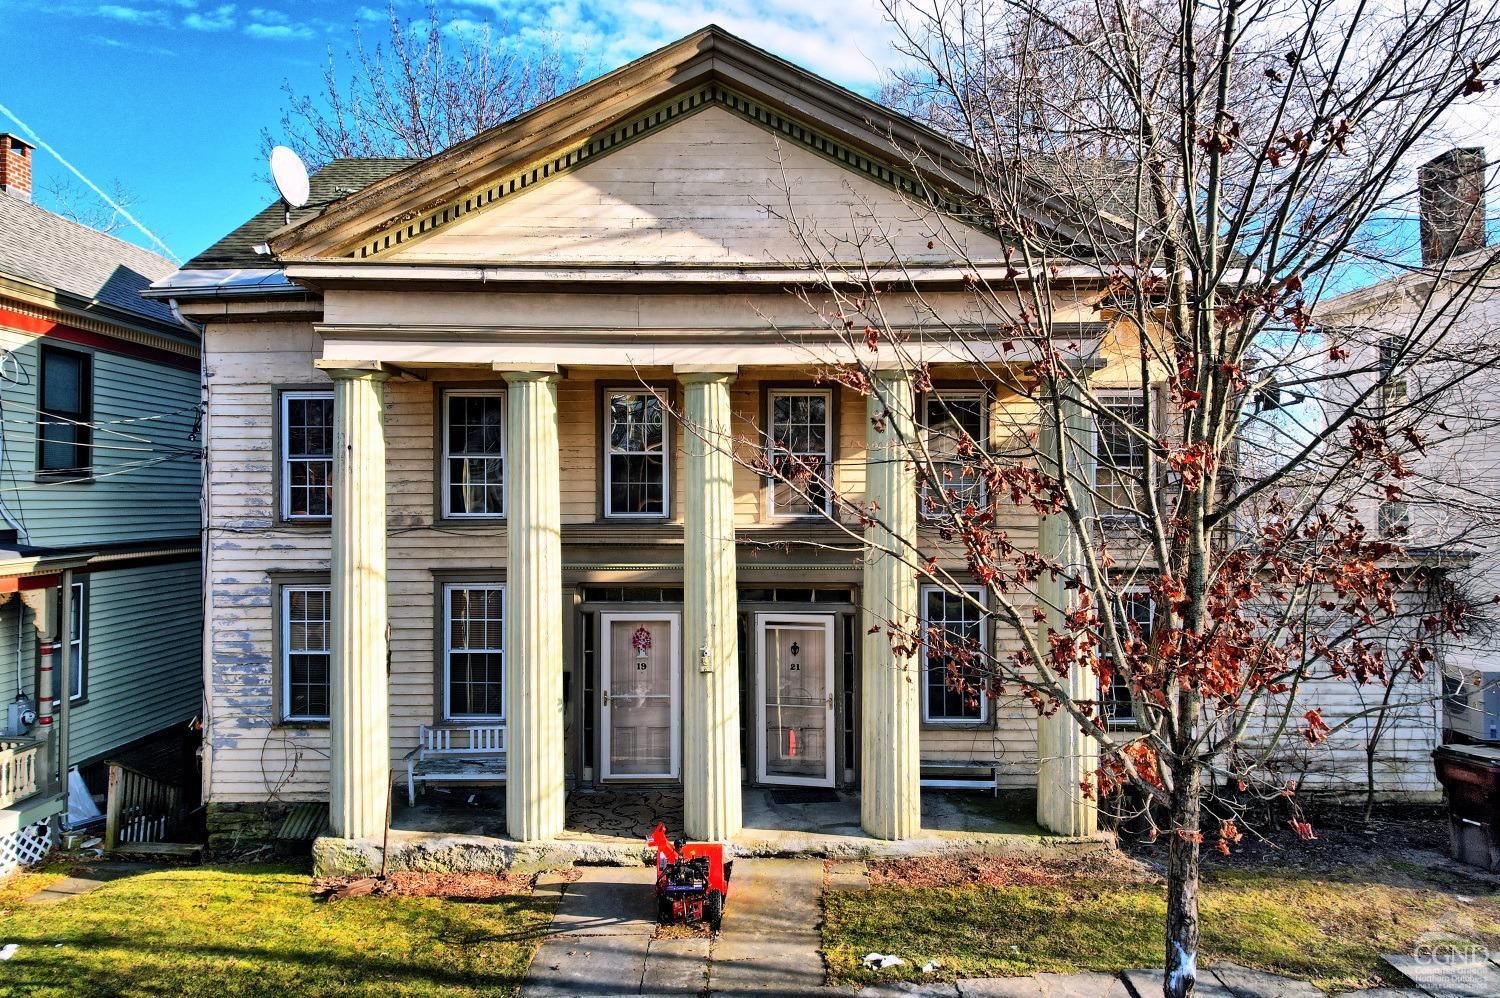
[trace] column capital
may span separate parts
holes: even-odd
[[[736,380],[738,372],[738,364],[707,364],[703,365],[687,364],[678,364],[673,367],[674,374],[679,382],[685,385],[713,383],[731,384]]]
[[[503,362],[495,362],[492,366],[492,370],[501,374],[507,383],[535,382],[540,381],[560,381],[564,375],[564,369],[558,364],[510,364]]]
[[[387,380],[394,374],[386,365],[377,361],[361,361],[326,359],[315,359],[314,368],[324,371],[333,380],[350,380],[363,379],[381,381]]]

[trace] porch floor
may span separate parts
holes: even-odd
[[[744,830],[731,842],[735,854],[746,856],[815,856],[865,858],[953,851],[1031,851],[1067,841],[1045,834],[1033,821],[1034,796],[1021,792],[1000,795],[927,791],[922,794],[923,833],[912,839],[893,843],[868,836],[861,828],[857,793],[803,788],[744,787]],[[434,788],[427,789],[412,807],[401,793],[393,804],[391,843],[393,864],[421,868],[438,855],[473,857],[486,849],[507,855],[507,863],[523,862],[528,851],[590,863],[639,863],[645,856],[644,839],[658,821],[665,822],[671,834],[681,834],[682,793],[675,789],[581,788],[568,792],[566,831],[552,842],[523,847],[504,836],[504,788]]]

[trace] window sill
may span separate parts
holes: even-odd
[[[958,720],[940,719],[924,719],[920,723],[921,730],[939,731],[948,730],[962,730],[966,731],[981,730],[993,730],[996,726],[991,718]]]
[[[327,517],[316,517],[292,518],[278,517],[275,522],[278,527],[305,528],[331,528],[332,516]]]
[[[71,471],[38,471],[34,474],[33,481],[37,483],[54,484],[76,484],[81,485],[94,484],[96,480],[90,468]]]
[[[273,727],[279,729],[326,730],[330,728],[331,720],[301,719],[284,719],[275,723]]]

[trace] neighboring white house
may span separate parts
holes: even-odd
[[[1483,148],[1461,148],[1443,154],[1420,168],[1422,266],[1326,302],[1317,310],[1320,323],[1346,355],[1329,360],[1343,390],[1369,389],[1384,370],[1394,375],[1368,402],[1372,419],[1387,419],[1387,431],[1402,442],[1411,477],[1401,482],[1401,495],[1374,494],[1362,498],[1370,529],[1402,538],[1414,555],[1446,564],[1445,576],[1475,609],[1469,632],[1445,646],[1442,660],[1448,696],[1443,726],[1463,739],[1500,739],[1500,717],[1484,705],[1497,701],[1492,689],[1500,682],[1500,632],[1493,598],[1500,593],[1500,313],[1500,274],[1496,247],[1487,243],[1485,202],[1486,166]],[[1421,435],[1420,449],[1400,436],[1409,425]]]

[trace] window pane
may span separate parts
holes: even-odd
[[[606,469],[608,474],[606,515],[641,516],[660,516],[666,513],[666,505],[665,413],[661,398],[649,393],[612,393],[609,398],[608,452]]]
[[[283,709],[286,717],[293,719],[327,719],[329,712],[329,689],[331,613],[331,595],[327,589],[286,589],[284,602],[286,645],[284,650],[286,703]]]
[[[1120,642],[1125,646],[1136,637],[1131,632],[1130,624],[1135,623],[1140,641],[1149,643],[1151,639],[1153,609],[1149,594],[1143,590],[1132,590],[1121,594]],[[1103,696],[1103,708],[1107,721],[1119,725],[1129,725],[1135,721],[1129,682],[1121,675],[1112,671],[1110,683]],[[1106,658],[1107,663],[1113,660]]]
[[[928,588],[923,601],[923,638],[927,649],[925,658],[928,717],[935,720],[978,721],[984,718],[984,696],[983,617],[966,597],[935,588]]]
[[[825,394],[772,394],[770,403],[771,423],[769,431],[773,477],[770,482],[773,514],[779,516],[816,516],[829,508],[831,497],[829,439],[829,400]]]
[[[499,586],[450,587],[447,601],[449,617],[445,627],[448,636],[446,688],[447,715],[451,717],[503,717],[503,591]]]
[[[284,435],[286,443],[283,472],[286,482],[284,516],[291,518],[319,518],[331,516],[332,501],[333,401],[331,394],[314,396],[287,396],[284,400]]]
[[[78,416],[85,411],[84,397],[86,380],[85,365],[88,359],[85,355],[64,351],[42,350],[42,408],[50,412]]]

